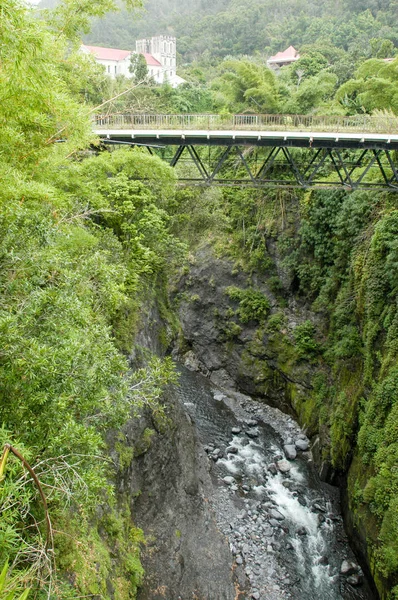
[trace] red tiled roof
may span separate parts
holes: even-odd
[[[145,59],[148,66],[162,66],[162,64],[154,57],[150,54],[146,53],[142,53]]]
[[[84,45],[83,48],[87,49],[90,53],[94,55],[96,59],[104,60],[119,61],[123,60],[133,53],[127,50],[123,50],[117,49],[100,47]]]
[[[291,46],[283,52],[279,52],[275,55],[271,57],[270,58],[268,62],[285,62],[296,60],[300,58],[300,56],[297,50],[292,46]]]

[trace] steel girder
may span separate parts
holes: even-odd
[[[182,144],[178,147],[169,163],[174,167],[183,162],[187,166],[187,160],[195,166],[198,177],[191,171],[188,176],[186,169],[180,169],[179,176],[180,181],[208,184],[231,185],[248,185],[256,187],[341,187],[354,190],[360,187],[386,187],[398,193],[398,169],[397,152],[393,150],[368,148],[345,151],[340,148],[293,149],[283,146],[277,146],[270,148],[260,162],[257,148],[248,149],[237,145],[226,146],[211,159],[196,150],[195,146]],[[237,175],[231,177],[231,170]]]
[[[358,188],[385,187],[398,193],[398,151],[385,148],[310,147],[302,148],[283,145],[263,147],[233,144],[218,146],[195,145],[187,143],[181,143],[176,146],[147,145],[148,151],[159,155],[179,171],[179,181],[205,185],[235,185],[255,187],[298,187],[302,188],[323,187],[338,187],[353,190]],[[134,141],[121,143],[133,146],[146,146]],[[117,145],[118,141],[109,141],[113,145]]]

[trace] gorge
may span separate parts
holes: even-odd
[[[120,7],[116,0],[52,0],[34,5],[21,0],[3,0],[0,7],[0,496],[0,600],[112,600],[187,599],[396,600],[398,596],[398,257],[397,152],[392,143],[397,121],[398,47],[396,0],[285,0],[283,10],[272,0],[189,1],[179,15],[176,0],[149,2],[152,17],[132,23],[140,2],[128,0],[118,16],[107,12]],[[185,121],[254,123],[256,127],[326,123],[373,124],[377,147],[361,150],[367,139],[359,134],[357,155],[331,131],[332,148],[285,148],[292,140],[281,131],[279,154],[263,147],[259,155],[247,136],[227,152],[211,142],[211,130],[202,130],[200,144],[186,149],[180,134],[177,155],[162,147],[160,134],[142,146],[102,144],[94,122],[116,122],[127,114]],[[167,23],[170,33],[182,41],[178,67],[187,83],[177,88],[110,77],[80,50],[83,35],[96,44],[130,42],[134,26],[141,37],[153,34],[156,23]],[[300,59],[276,72],[268,68],[266,59],[291,43],[300,50]],[[326,139],[307,130],[304,146]],[[196,186],[198,169],[215,168]],[[105,19],[88,34],[93,19]],[[268,132],[255,130],[260,143]]]

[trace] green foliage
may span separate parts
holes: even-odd
[[[8,561],[6,561],[4,565],[0,574],[0,600],[26,600],[29,595],[29,589],[24,590],[21,595],[18,595],[18,598],[15,597],[16,591],[14,588],[15,584],[15,579],[10,581],[9,578],[7,581],[8,565]]]
[[[148,75],[148,70],[145,58],[143,54],[132,54],[130,61],[129,70],[134,76],[134,81],[137,83],[144,81]]]
[[[111,5],[106,1],[95,4],[66,1],[47,22],[37,18],[21,1],[7,0],[0,9],[0,27],[3,34],[0,52],[2,103],[0,110],[2,145],[7,148],[0,167],[3,184],[0,193],[0,336],[2,349],[0,359],[0,442],[16,445],[33,466],[46,491],[54,527],[58,533],[55,540],[57,575],[52,582],[59,597],[70,598],[93,593],[109,598],[108,579],[115,575],[115,598],[123,600],[134,596],[142,574],[137,547],[126,545],[129,535],[127,525],[116,539],[104,540],[98,528],[98,504],[112,505],[114,466],[108,458],[106,435],[110,428],[120,429],[133,412],[153,409],[155,423],[164,428],[169,423],[160,399],[165,383],[176,378],[171,362],[155,359],[134,374],[120,347],[130,352],[144,290],[163,285],[167,272],[184,253],[184,247],[171,235],[169,209],[174,201],[174,174],[163,162],[140,152],[118,152],[96,156],[81,153],[79,162],[70,160],[80,148],[87,148],[93,139],[89,110],[82,103],[87,88],[94,97],[98,92],[98,73],[85,63],[68,38],[74,38],[90,17]],[[11,561],[16,565],[13,575],[32,588],[47,587],[51,560],[47,559],[42,507],[36,491],[11,456],[0,490],[0,562]],[[136,180],[155,173],[158,181],[147,187]],[[115,573],[115,546],[120,547],[120,573]],[[122,462],[132,455],[118,442]],[[62,579],[66,570],[75,589]],[[127,322],[132,327],[127,335],[123,327]],[[125,514],[131,528],[130,514]]]
[[[273,72],[269,69],[260,64],[247,60],[226,60],[222,65],[222,69],[223,73],[220,78],[213,83],[213,88],[217,93],[216,98],[216,102],[221,109],[225,109],[231,112],[240,112],[250,108],[255,112],[266,112],[264,113],[276,112],[278,105],[278,94],[276,78]]]
[[[226,287],[226,293],[230,299],[239,302],[239,307],[237,311],[237,315],[242,323],[247,323],[251,321],[263,322],[266,317],[270,309],[270,303],[268,298],[261,292],[253,289],[242,289],[235,287]]]
[[[227,340],[231,340],[235,339],[239,336],[242,331],[242,327],[238,325],[238,324],[231,320],[225,323],[222,328],[224,334]]]
[[[355,74],[354,79],[348,81],[340,87],[335,97],[340,101],[351,107],[351,112],[374,112],[376,109],[392,111],[394,114],[398,114],[398,94],[397,90],[398,76],[398,58],[391,62],[387,63],[381,60],[375,58],[369,60],[362,64]]]
[[[319,51],[314,49],[310,49],[301,54],[299,60],[294,63],[294,68],[292,73],[294,82],[296,83],[300,80],[316,76],[321,71],[328,66],[328,59]]]
[[[359,0],[346,0],[338,4],[325,1],[303,0],[298,4],[295,0],[288,0],[281,6],[270,0],[230,0],[220,0],[197,2],[188,0],[182,5],[176,0],[149,0],[146,4],[147,11],[137,19],[129,20],[126,13],[109,16],[105,22],[96,21],[88,40],[102,45],[114,47],[130,47],[131,40],[156,34],[171,27],[178,39],[178,48],[184,63],[199,60],[208,70],[219,60],[227,56],[270,55],[286,48],[292,44],[300,50],[310,45],[318,45],[318,50],[323,54],[323,49],[332,46],[351,52],[353,62],[363,56],[368,58],[371,48],[370,41],[374,38],[387,39],[397,43],[396,0]]]
[[[308,320],[303,323],[295,327],[293,334],[296,349],[300,358],[312,359],[319,352],[319,345],[314,338],[315,334],[315,325],[310,321]]]
[[[319,74],[305,79],[301,82],[297,89],[291,96],[284,106],[282,112],[291,113],[305,114],[316,108],[320,107],[333,97],[337,81],[337,75],[322,70]]]

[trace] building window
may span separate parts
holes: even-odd
[[[110,65],[108,65],[107,68],[107,72],[110,73]]]

